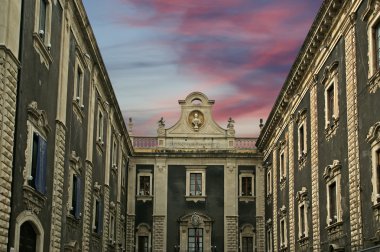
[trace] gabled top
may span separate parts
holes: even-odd
[[[179,100],[179,104],[181,105],[181,115],[179,121],[173,126],[169,128],[164,130],[159,128],[158,132],[159,136],[172,137],[219,137],[224,138],[227,136],[233,137],[234,135],[233,124],[230,125],[232,130],[228,129],[226,130],[221,127],[216,123],[212,117],[212,107],[215,102],[214,100],[209,100],[207,96],[200,92],[193,92],[187,96],[185,100]]]

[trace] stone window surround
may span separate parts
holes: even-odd
[[[52,58],[50,52],[51,46],[50,42],[51,38],[51,34],[52,12],[52,0],[45,0],[46,4],[46,12],[45,29],[42,33],[39,29],[40,27],[40,6],[41,0],[35,0],[35,17],[34,21],[33,40],[33,45],[36,51],[40,56],[41,62],[44,62],[48,69],[52,62]]]
[[[116,134],[113,134],[112,147],[112,171],[114,171],[116,173],[118,169],[118,151],[119,147],[118,142],[116,136]]]
[[[73,187],[73,176],[81,177],[82,169],[81,161],[80,157],[78,157],[75,151],[72,151],[70,159],[70,168],[69,175],[70,181],[69,179],[68,196],[69,196],[67,204],[67,215],[69,216],[73,216],[73,214],[71,212],[74,206],[72,205]],[[76,193],[81,193],[80,191]],[[80,212],[80,216],[82,215]],[[82,206],[77,206],[80,207]]]
[[[26,210],[22,212],[21,212],[16,219],[15,228],[15,236],[14,247],[14,251],[19,251],[20,239],[20,233],[22,224],[23,224],[28,221],[33,225],[37,236],[36,239],[36,252],[43,252],[44,240],[44,230],[42,225],[40,221],[36,215],[33,212]]]
[[[136,195],[136,199],[144,202],[147,201],[151,201],[153,197],[152,182],[153,184],[153,176],[152,171],[148,169],[143,169],[145,170],[139,170],[137,174],[137,182]],[[141,177],[144,176],[149,177],[149,195],[144,195],[144,194],[140,192],[140,177]]]
[[[301,191],[298,191],[296,197],[298,205],[298,235],[299,239],[303,239],[308,237],[309,235],[308,213],[309,203],[308,198],[307,194],[308,195],[307,189],[304,187],[302,187]],[[303,226],[304,231],[303,233],[301,232],[302,228],[301,215],[301,207],[304,207],[304,217],[303,215],[304,221],[304,228]]]
[[[324,171],[323,176],[326,182],[326,211],[327,214],[326,219],[326,223],[327,227],[342,223],[342,218],[341,195],[341,163],[337,160],[333,160],[333,164],[326,166]],[[330,201],[329,188],[331,184],[332,184],[335,183],[336,187],[336,220],[337,221],[333,222],[333,217],[335,220],[335,215],[334,217],[330,216]]]
[[[251,237],[253,242],[252,245],[252,251],[256,251],[255,242],[255,231],[254,227],[250,224],[243,224],[241,228],[240,229],[240,250],[238,251],[242,251],[243,247],[243,237]]]
[[[267,171],[266,182],[267,183],[266,187],[267,191],[266,195],[268,196],[272,195],[272,170],[270,166]]]
[[[376,65],[377,63],[376,52],[374,51],[376,44],[375,32],[375,28],[379,25],[380,25],[380,12],[379,12],[373,16],[367,26],[368,42],[369,68],[368,79],[372,78],[380,69],[377,69]]]
[[[380,192],[378,192],[377,185],[378,181],[377,180],[378,175],[377,172],[377,162],[378,162],[376,153],[380,150],[380,121],[378,121],[371,127],[370,127],[366,140],[370,145],[371,153],[371,162],[372,176],[371,180],[372,184],[372,191],[371,200],[374,207],[380,208]]]
[[[80,50],[78,46],[77,45],[76,53],[76,57],[74,69],[74,85],[73,100],[73,104],[82,118],[83,118],[84,101],[83,99],[84,87],[85,67],[84,60],[82,59]],[[78,81],[78,73],[80,70],[81,74],[79,82]],[[79,89],[79,94],[78,91],[78,82],[80,86]]]
[[[288,244],[287,237],[287,225],[286,220],[287,222],[286,218],[287,220],[286,216],[283,216],[280,220],[280,226],[279,224],[280,231],[279,229],[280,237],[280,251],[286,248],[287,248]],[[282,230],[282,225],[284,225],[284,234],[281,234]],[[282,235],[283,237],[284,235],[284,240],[281,239],[283,239]]]
[[[105,115],[102,103],[100,102],[98,102],[97,120],[96,135],[96,142],[103,150],[104,140],[104,127]],[[99,119],[101,115],[101,122]]]
[[[211,243],[212,231],[212,221],[210,217],[204,214],[195,212],[191,213],[184,216],[179,219],[180,225],[179,229],[180,228],[179,232],[180,236],[180,244],[175,246],[175,248],[179,249],[179,251],[187,251],[188,247],[188,229],[191,228],[202,228],[203,230],[203,247],[205,252],[207,247],[208,248],[212,248],[213,247]]]
[[[144,236],[148,237],[148,251],[151,251],[152,238],[151,231],[151,227],[146,223],[141,223],[137,226],[136,231],[137,229],[136,236],[135,240],[136,239],[135,243],[136,251],[139,251],[139,247],[138,249],[139,243],[139,237]]]
[[[247,202],[250,201],[254,201],[255,195],[255,176],[252,170],[241,170],[239,176],[239,201],[243,201]],[[251,179],[251,195],[242,195],[243,189],[242,187],[243,177],[250,177]]]
[[[339,117],[339,97],[338,93],[339,91],[338,68],[338,62],[334,61],[330,66],[326,67],[323,78],[322,77],[322,82],[324,86],[324,102],[325,104],[324,109],[325,111],[324,115],[325,121],[325,130],[327,135],[331,135],[335,130],[338,125]],[[332,117],[334,121],[331,122],[329,117],[328,119],[328,91],[331,87],[332,86],[333,86],[334,96],[334,104],[333,113]]]
[[[96,210],[97,212],[96,206],[96,202],[99,202],[99,211],[101,214],[102,206],[101,197],[103,193],[102,190],[102,186],[96,182],[95,181],[93,188],[93,197],[92,216],[92,233],[100,235],[100,234],[101,231],[99,227],[96,227],[95,222],[96,224]],[[102,220],[102,218],[99,218],[99,220]],[[96,232],[96,229],[98,229],[98,232]],[[99,222],[98,225],[101,225]]]
[[[307,119],[307,109],[303,109],[299,111],[298,112],[296,116],[296,121],[298,125],[297,136],[298,142],[297,140],[298,148],[298,161],[300,166],[301,166],[305,163],[308,150],[307,141]],[[301,139],[301,136],[300,131],[302,127],[303,129],[303,139]],[[301,150],[301,141],[303,141],[303,150]]]
[[[109,233],[108,231],[109,237],[109,244],[111,245],[115,245],[116,243],[116,230],[115,232],[116,226],[116,220],[115,207],[115,203],[113,202],[110,203],[109,220]]]
[[[287,173],[287,153],[286,142],[287,141],[283,140],[278,143],[279,149],[279,157],[278,155],[279,161],[279,172],[280,184],[282,184],[286,181]],[[283,155],[283,163],[282,165],[281,158]]]
[[[201,201],[205,201],[206,199],[206,166],[185,166],[186,170],[186,193],[185,197],[187,201],[195,201],[193,202]],[[202,177],[202,191],[201,195],[190,195],[190,175],[193,173],[200,173]]]

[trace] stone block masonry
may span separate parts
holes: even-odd
[[[91,162],[87,161],[86,160],[85,178],[84,195],[83,220],[83,232],[82,247],[82,251],[89,251],[90,249],[90,240],[92,228],[91,221],[92,207],[92,199],[93,201],[92,192],[92,179],[93,167]]]
[[[238,251],[238,217],[236,216],[226,216],[226,220],[227,238],[226,236],[227,242],[227,246],[226,250],[227,252],[231,252]]]
[[[8,234],[10,215],[11,210],[10,203],[11,194],[12,172],[13,151],[14,143],[16,100],[17,85],[18,65],[18,61],[13,56],[9,50],[0,46],[0,196],[1,194],[0,203],[0,251],[6,251],[8,242]]]
[[[153,216],[153,251],[162,252],[164,252],[165,242],[165,221],[166,217],[164,216]]]

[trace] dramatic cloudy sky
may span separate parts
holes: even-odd
[[[163,116],[167,127],[173,125],[178,120],[180,109],[178,101],[194,91],[200,91],[216,101],[213,112],[214,118],[222,127],[226,127],[228,118],[232,117],[236,122],[235,126],[238,136],[259,136],[259,118],[266,119],[302,43],[323,0],[132,0],[83,0],[122,111],[125,118],[132,117],[135,124],[134,134],[155,136],[158,120]]]

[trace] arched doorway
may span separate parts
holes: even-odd
[[[34,252],[36,251],[37,239],[37,234],[31,222],[27,221],[23,223],[20,228],[20,240],[19,251],[28,252]]]

